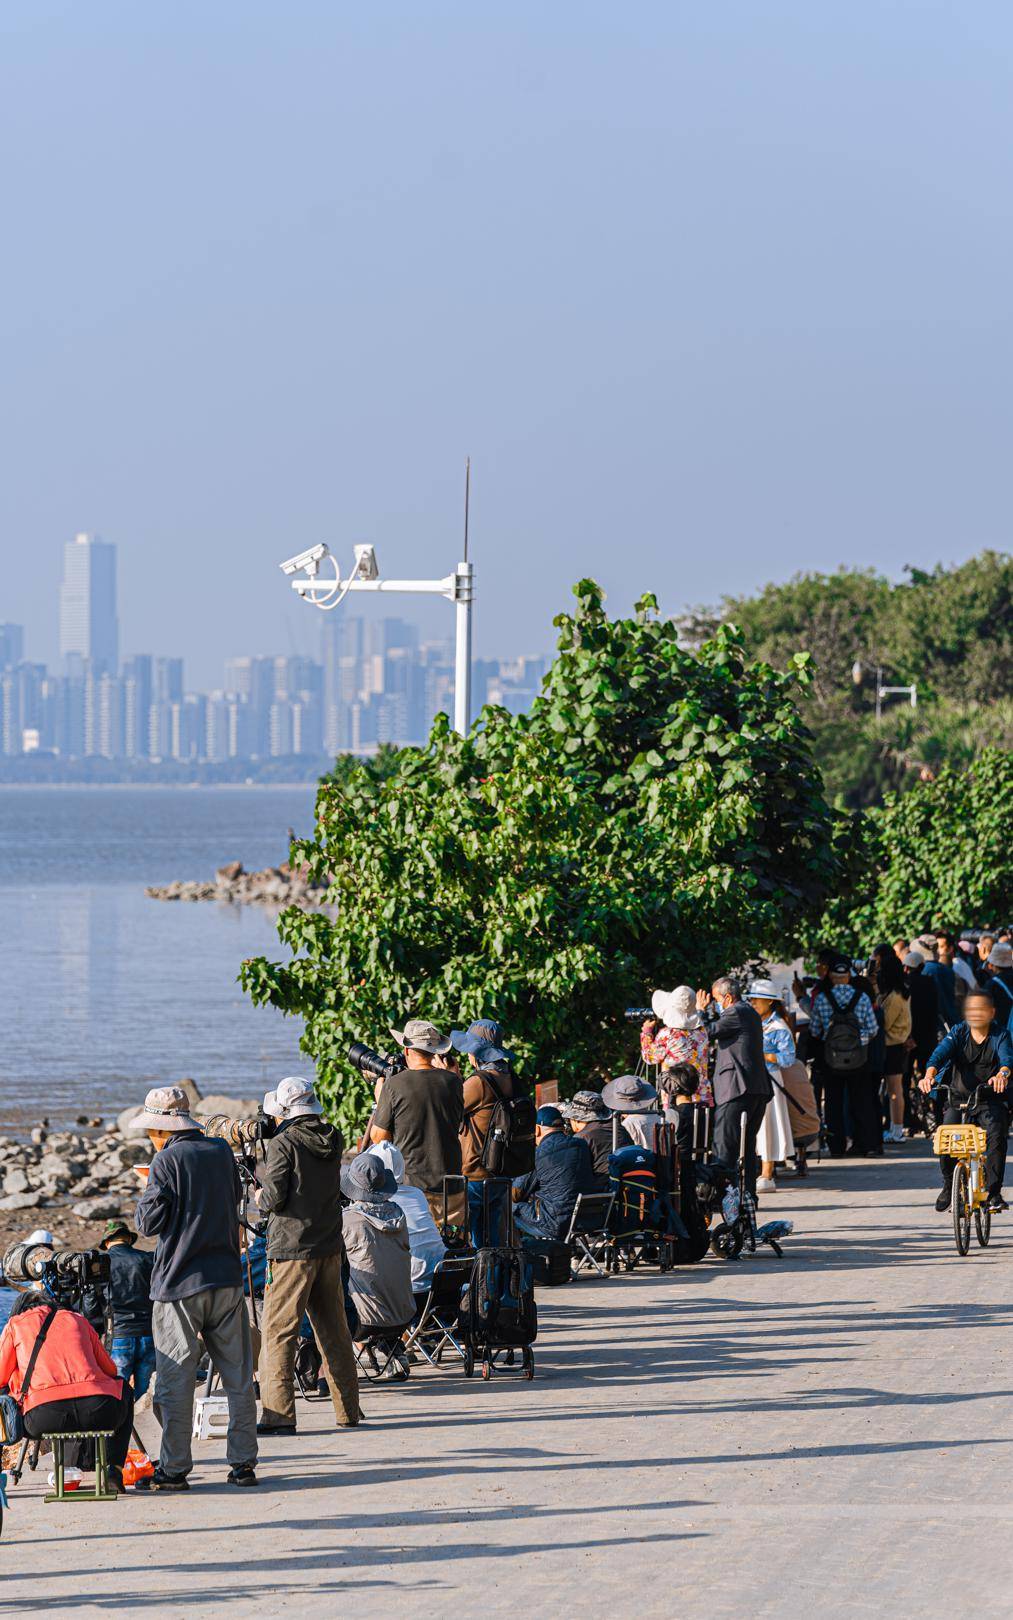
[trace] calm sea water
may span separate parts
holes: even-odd
[[[190,1074],[204,1090],[251,1097],[285,1074],[304,1072],[308,1061],[299,1052],[300,1023],[268,1008],[254,1009],[235,983],[242,958],[261,953],[283,955],[270,915],[259,907],[157,902],[146,898],[143,887],[180,878],[211,878],[216,867],[238,857],[251,869],[279,863],[287,855],[289,827],[306,834],[311,828],[315,789],[311,785],[280,788],[0,788],[0,980],[5,1004],[0,1054],[0,1128],[29,1124],[45,1114],[56,1124],[83,1112],[108,1115],[142,1098],[146,1088]]]

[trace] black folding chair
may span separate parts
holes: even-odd
[[[405,1352],[417,1354],[435,1369],[447,1351],[465,1360],[465,1350],[457,1335],[457,1320],[462,1288],[470,1279],[474,1265],[474,1255],[446,1257],[436,1265],[428,1294],[424,1298],[420,1313],[404,1344]]]
[[[360,1324],[356,1329],[353,1345],[356,1363],[359,1370],[368,1381],[405,1381],[410,1374],[410,1364],[403,1338],[412,1323],[406,1322],[399,1324],[368,1326]]]
[[[583,1271],[592,1271],[606,1280],[611,1274],[611,1253],[613,1238],[610,1226],[615,1198],[614,1192],[578,1194],[566,1238],[573,1250],[573,1275],[577,1276]]]

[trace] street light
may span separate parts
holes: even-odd
[[[882,682],[883,672],[881,666],[875,666],[876,684],[876,720],[882,720],[882,698],[889,695],[907,695],[912,709],[917,709],[917,685],[898,685],[884,686]],[[867,666],[860,660],[856,660],[852,667],[852,677],[856,686],[861,686]]]
[[[388,580],[381,578],[374,548],[370,545],[354,546],[354,564],[347,578],[342,581],[339,565],[326,544],[321,543],[279,565],[285,574],[301,576],[291,579],[291,588],[304,599],[323,611],[331,611],[340,606],[350,592],[441,595],[456,606],[456,632],[454,730],[464,736],[470,727],[472,610],[474,597],[474,568],[468,557],[468,529],[467,516],[470,476],[470,463],[466,480],[464,558],[454,572],[438,580]],[[320,566],[328,560],[333,568],[333,576],[321,577]]]

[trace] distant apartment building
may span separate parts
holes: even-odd
[[[116,546],[82,532],[64,546],[63,576],[60,591],[60,651],[66,675],[74,675],[89,666],[97,673],[118,674],[119,661],[116,568]]]

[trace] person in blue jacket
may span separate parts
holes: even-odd
[[[532,1172],[514,1179],[512,1193],[516,1225],[521,1231],[537,1237],[559,1240],[565,1238],[578,1195],[594,1190],[595,1180],[591,1152],[581,1137],[565,1134],[563,1117],[558,1108],[548,1105],[537,1110],[535,1166]]]
[[[987,1086],[991,1092],[966,1116],[987,1132],[986,1167],[990,1208],[999,1211],[1009,1208],[1002,1193],[1010,1118],[1007,1092],[1013,1063],[1013,1036],[995,1017],[994,999],[985,990],[969,990],[964,1001],[964,1021],[956,1023],[932,1053],[919,1089],[930,1092],[938,1076],[947,1073],[950,1092],[943,1123],[960,1123],[959,1105],[975,1095],[978,1086]],[[940,1156],[943,1187],[935,1202],[938,1211],[949,1208],[954,1170],[954,1159]]]

